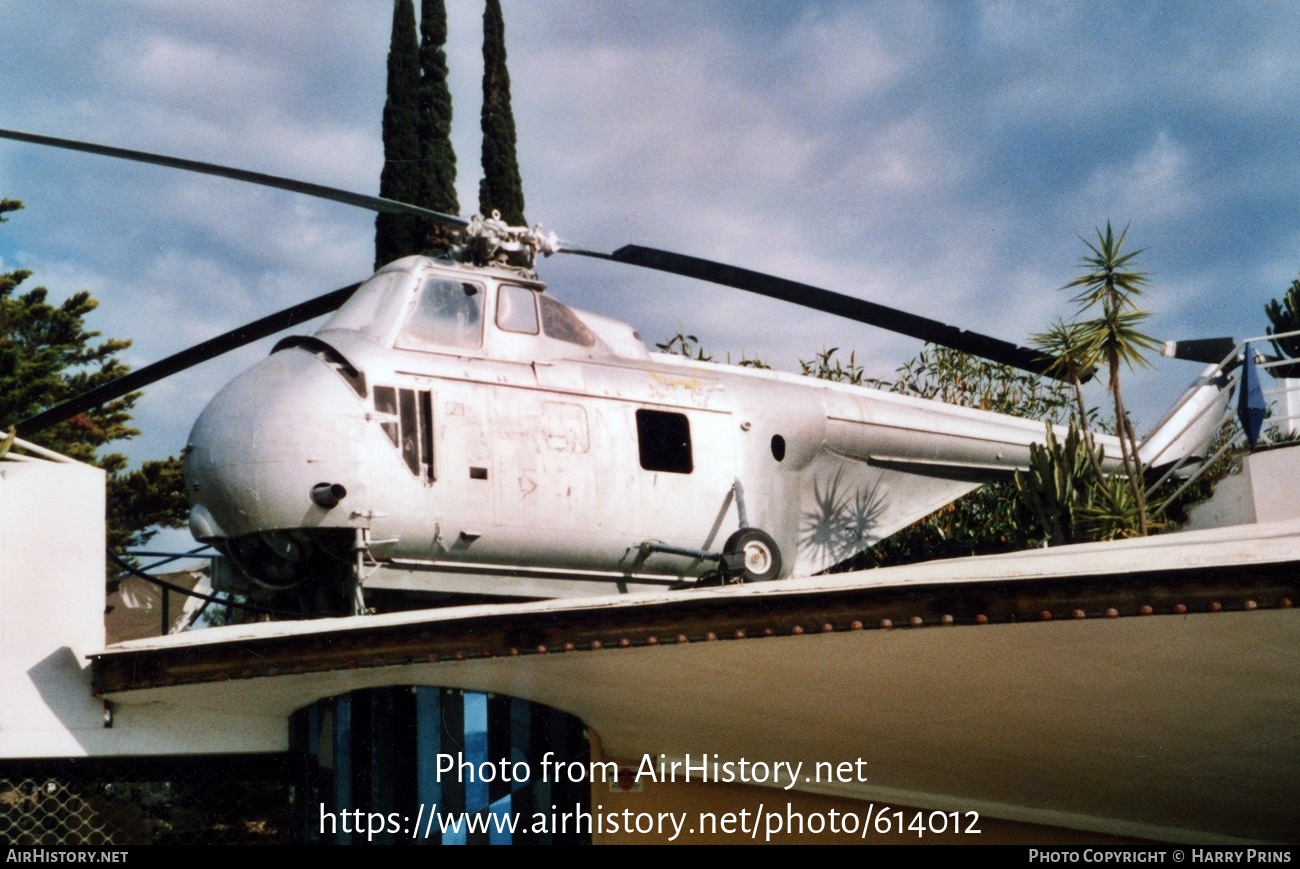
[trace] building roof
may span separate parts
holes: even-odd
[[[100,692],[117,704],[174,704],[194,709],[239,707],[281,717],[322,697],[377,685],[424,684],[510,694],[571,711],[599,733],[606,755],[636,764],[643,755],[798,762],[866,762],[867,781],[799,782],[800,789],[1112,833],[1187,841],[1294,840],[1300,827],[1300,781],[1295,723],[1300,707],[1300,618],[1292,605],[1300,588],[1300,522],[1293,521],[726,588],[235,626],[123,643],[92,655]]]

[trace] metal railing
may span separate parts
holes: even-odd
[[[161,561],[142,567],[137,567],[109,550],[106,555],[122,570],[115,578],[120,580],[129,576],[133,576],[159,587],[161,600],[160,613],[160,636],[190,629],[206,611],[209,605],[214,603],[225,607],[225,623],[229,624],[232,610],[240,610],[274,616],[297,618],[297,615],[240,600],[231,591],[224,591],[225,597],[185,588],[152,575],[148,571],[182,559],[203,559],[208,561],[207,573],[210,584],[217,575],[218,563],[225,557],[218,552],[203,552],[212,548],[206,544],[188,552],[178,553],[147,551],[128,551],[124,554],[131,557],[162,557]],[[189,616],[184,623],[173,631],[170,616],[169,591],[204,601]]]
[[[163,559],[138,568],[119,557],[110,550],[107,555],[121,570],[114,579],[121,580],[132,576],[154,585],[159,590],[160,606],[160,635],[166,635],[173,632],[171,613],[171,592],[191,598],[201,600],[202,604],[189,613],[181,625],[174,632],[181,632],[193,626],[213,602],[226,605],[232,602],[205,593],[197,588],[188,589],[152,575],[152,571],[184,559],[198,559],[207,561],[206,571],[210,583],[215,571],[215,559],[222,557],[205,544],[187,552],[180,553],[139,550],[127,550],[124,555],[131,558],[148,557],[158,557]]]
[[[1239,387],[1247,348],[1254,354],[1257,369],[1266,370],[1300,364],[1297,360],[1286,358],[1269,360],[1250,346],[1262,343],[1271,343],[1275,339],[1300,336],[1300,330],[1254,337],[1238,342],[1231,352],[1224,356],[1212,371],[1205,372],[1202,377],[1207,380],[1218,377],[1227,379],[1221,389],[1234,391]],[[1157,512],[1163,511],[1196,482],[1227,452],[1236,445],[1236,436],[1228,436],[1213,454],[1201,460],[1199,466],[1157,507]],[[1281,379],[1274,381],[1283,385],[1262,391],[1265,398],[1285,397],[1284,407],[1300,407],[1300,380]],[[1148,499],[1195,457],[1190,452],[1168,467],[1147,489]],[[1300,419],[1300,411],[1278,414],[1270,412],[1266,420],[1274,424],[1292,423],[1286,427],[1289,433],[1300,433],[1300,427],[1294,423]],[[1229,400],[1215,429],[1222,431],[1224,425],[1231,424],[1239,429],[1234,404]],[[1199,421],[1214,405],[1208,405],[1189,420],[1174,436],[1174,442]],[[1171,416],[1179,411],[1193,396],[1190,391],[1171,412]],[[1269,439],[1266,431],[1263,436],[1267,444]],[[1274,410],[1274,403],[1270,401],[1270,411]]]

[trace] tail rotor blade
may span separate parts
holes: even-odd
[[[1220,337],[1215,338],[1166,341],[1162,349],[1162,356],[1198,362],[1204,364],[1219,364],[1236,349],[1237,341],[1231,337]]]

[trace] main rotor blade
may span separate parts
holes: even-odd
[[[261,173],[179,158],[73,140],[0,129],[0,137],[41,145],[95,154],[221,177],[313,196],[378,212],[416,215],[444,225],[462,228],[468,227],[468,221],[458,216],[450,215],[392,200]]]
[[[699,279],[759,294],[882,328],[1030,372],[1063,380],[1068,379],[1064,373],[1047,373],[1056,361],[1054,357],[1039,351],[875,303],[798,282],[712,261],[636,245],[627,245],[609,254],[577,249],[561,249],[566,252],[629,264]],[[1081,379],[1086,380],[1092,377],[1090,371]]]
[[[361,284],[353,284],[262,318],[139,369],[42,412],[17,424],[17,434],[24,438],[86,411],[135,391],[178,372],[334,310],[350,297]]]

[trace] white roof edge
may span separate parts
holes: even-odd
[[[63,463],[86,465],[84,463],[52,450],[42,447],[20,438],[16,438],[11,449],[20,449],[37,457]],[[4,457],[8,459],[22,460],[31,457],[16,455],[11,452]]]
[[[1283,521],[1169,534],[1120,541],[1078,544],[997,555],[973,556],[876,569],[719,588],[627,594],[578,599],[566,598],[515,604],[487,604],[386,614],[283,622],[264,622],[202,629],[179,634],[124,642],[87,656],[98,657],[156,649],[185,647],[420,623],[443,622],[492,615],[601,610],[660,603],[681,603],[703,599],[797,594],[801,596],[833,591],[942,584],[960,585],[994,581],[1032,581],[1080,575],[1138,573],[1153,569],[1153,556],[1159,555],[1159,570],[1186,569],[1229,563],[1245,565],[1300,561],[1300,520]]]

